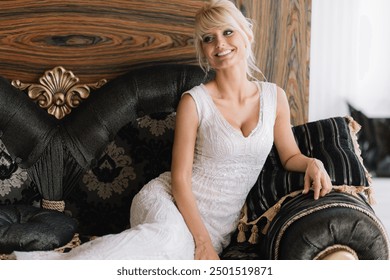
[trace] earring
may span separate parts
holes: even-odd
[[[205,61],[205,68],[206,72],[209,72],[211,69],[209,62],[206,60]]]

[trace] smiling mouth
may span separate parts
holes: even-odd
[[[233,52],[233,50],[226,50],[222,52],[216,54],[217,57],[220,57],[225,56]]]

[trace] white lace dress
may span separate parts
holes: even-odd
[[[196,143],[193,170],[192,187],[203,220],[210,234],[215,249],[219,254],[229,244],[231,234],[236,230],[241,209],[248,193],[254,184],[269,153],[273,143],[273,131],[276,109],[276,86],[271,83],[259,82],[260,103],[259,122],[252,132],[246,138],[241,132],[230,125],[218,110],[204,85],[196,86],[188,92],[195,101],[200,122]],[[15,252],[17,259],[171,259],[194,259],[194,242],[192,236],[175,204],[171,191],[171,179],[170,172],[166,172],[144,186],[134,199],[132,203],[130,220],[131,228],[120,233],[103,236],[79,246],[68,253],[57,253],[53,251],[29,252]]]

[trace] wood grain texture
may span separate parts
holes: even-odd
[[[19,0],[15,1],[1,1],[0,18],[0,74],[10,79],[18,79],[28,81],[36,79],[47,70],[59,65],[73,71],[84,82],[89,83],[105,78],[110,79],[128,70],[132,65],[154,61],[192,63],[196,63],[192,37],[194,21],[193,14],[199,8],[203,1],[187,1],[176,0],[164,1],[146,0],[138,1],[112,0],[108,1],[66,0],[36,1]]]
[[[71,71],[84,83],[93,83],[103,78],[110,79],[124,73],[136,64],[147,65],[154,63],[182,63],[197,64],[192,39],[195,12],[206,0],[113,0],[109,1],[101,0],[1,0],[0,5],[0,75],[12,80],[18,79],[24,82],[36,82],[44,72],[57,66],[62,66]],[[256,33],[255,53],[260,67],[269,81],[276,83],[286,91],[289,99],[293,124],[300,124],[307,121],[308,113],[309,79],[309,63],[311,0],[235,0],[234,2],[245,11],[246,15],[255,21]]]

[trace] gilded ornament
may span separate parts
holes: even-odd
[[[90,84],[79,84],[79,78],[74,75],[73,72],[66,70],[63,66],[58,66],[50,70],[46,71],[43,76],[39,80],[40,84],[33,84],[23,83],[18,80],[11,81],[13,86],[21,90],[27,90],[28,96],[38,104],[42,108],[46,110],[50,114],[54,116],[58,119],[62,119],[74,109],[80,105],[81,101],[87,99],[90,93],[91,89],[95,89],[99,88],[105,84],[108,80],[103,79],[98,82]]]

